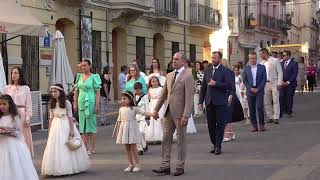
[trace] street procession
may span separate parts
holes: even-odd
[[[307,0],[244,0],[44,0],[0,0],[0,180],[16,180],[75,179],[79,180],[126,179],[148,180],[153,179],[193,179],[200,178],[204,180],[314,180],[320,179],[319,113],[320,89],[317,85],[320,81],[320,2]]]

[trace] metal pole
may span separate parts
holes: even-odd
[[[108,10],[110,9],[107,9],[106,12],[106,59],[107,65],[111,65],[109,63],[109,33],[108,29],[109,19],[109,15]]]
[[[186,50],[187,52],[186,47],[186,27],[184,24],[184,53],[186,56]],[[184,0],[184,19],[186,22],[186,0]]]
[[[81,31],[82,17],[81,13],[82,13],[81,9],[79,9],[79,60],[81,63],[82,59],[82,38]]]
[[[7,83],[8,81],[8,58],[7,45],[6,34],[2,34],[2,41],[3,41],[1,45],[2,50],[3,64],[5,72],[6,78]]]

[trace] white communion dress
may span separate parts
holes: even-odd
[[[0,137],[0,180],[38,180],[38,176],[33,164],[30,152],[24,140],[21,130],[20,122],[20,118],[15,117],[13,121],[11,114],[7,116],[2,116],[0,119],[0,127],[16,128],[17,137],[13,137],[1,134]]]
[[[72,151],[67,147],[66,142],[68,140],[70,127],[68,118],[72,117],[71,103],[68,101],[66,101],[66,108],[61,109],[57,103],[56,108],[50,110],[50,118],[53,118],[51,124],[50,130],[46,147],[44,153],[42,162],[41,175],[50,175],[55,176],[68,175],[82,172],[88,169],[90,165],[89,160],[86,149],[83,143],[81,147],[77,149]],[[75,125],[74,126],[74,136],[80,138],[80,135]]]
[[[150,120],[150,125],[146,127],[146,141],[149,142],[161,142],[163,137],[162,120],[162,119],[164,116],[164,110],[163,106],[162,106],[159,112],[159,118],[156,120],[151,117]],[[162,87],[158,87],[156,88],[150,88],[148,92],[149,93],[150,103],[149,102],[150,107],[150,111],[153,112],[156,105],[160,97],[161,93]]]

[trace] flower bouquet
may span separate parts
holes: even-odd
[[[0,135],[14,136],[15,138],[17,136],[15,128],[7,127],[0,127]]]

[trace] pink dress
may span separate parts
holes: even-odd
[[[30,122],[32,114],[32,103],[30,89],[29,87],[24,85],[24,86],[9,85],[5,87],[4,95],[5,94],[6,94],[10,95],[15,103],[18,107],[18,112],[21,119],[23,136],[32,156],[34,156],[33,146],[31,130],[30,127],[26,126],[23,122],[28,121]]]

